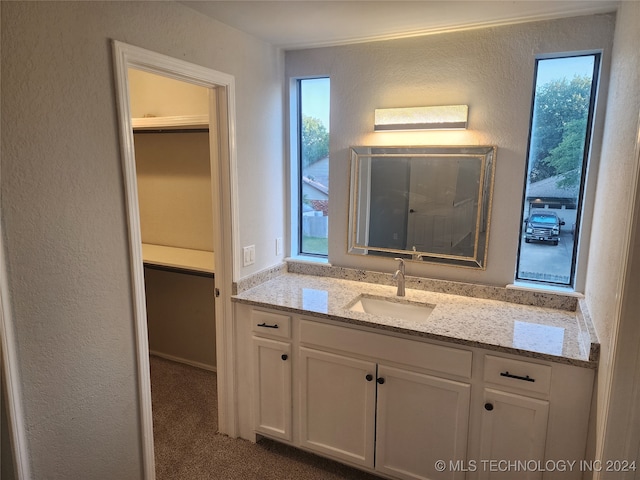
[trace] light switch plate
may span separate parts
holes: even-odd
[[[283,239],[282,237],[278,237],[277,239],[276,237],[276,255],[281,255],[283,250]]]
[[[254,263],[255,263],[255,245],[251,245],[249,246],[243,247],[243,266],[248,266]]]

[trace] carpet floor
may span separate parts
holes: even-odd
[[[215,373],[156,357],[150,357],[156,474],[157,480],[203,480],[216,479],[233,480],[237,479],[248,480],[381,480],[379,477],[267,439],[254,443],[240,439],[233,439],[217,433],[217,394]]]

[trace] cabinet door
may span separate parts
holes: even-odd
[[[375,381],[376,367],[375,363],[359,360],[344,356],[300,347],[301,401],[300,438],[301,446],[354,464],[372,468],[374,455],[375,402]]]
[[[470,385],[468,384],[380,365],[378,366],[376,447],[376,469],[395,477],[406,479],[451,479],[464,478],[464,472],[453,472],[448,468],[444,472],[436,471],[436,460],[444,460],[448,467],[450,461],[464,461],[466,457],[469,408],[470,400]]]
[[[519,468],[514,461],[544,461],[544,457],[549,406],[548,401],[486,388],[484,394],[480,456],[484,464],[478,464],[479,478],[484,479],[503,479],[526,480],[540,479],[543,473],[535,468]]]
[[[291,344],[262,338],[253,337],[254,359],[254,376],[253,380],[254,388],[254,423],[256,431],[274,437],[290,441],[292,437],[291,424],[292,410],[291,373]]]

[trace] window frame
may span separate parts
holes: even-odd
[[[602,49],[578,52],[538,55],[535,59],[529,125],[519,230],[517,255],[514,276],[514,286],[521,287],[527,287],[568,292],[576,292],[584,286],[585,271],[582,265],[586,263],[585,253],[588,248],[591,223],[593,212],[593,199],[595,195],[595,183],[590,179],[589,170],[596,170],[600,160],[594,156],[594,139],[597,127],[596,123],[600,89],[603,83],[602,75],[603,55]],[[532,140],[539,62],[546,60],[581,57],[594,56],[593,73],[587,119],[587,128],[585,137],[580,182],[576,206],[576,220],[570,272],[570,280],[567,284],[555,282],[531,279],[522,279],[518,277],[523,239],[525,212]]]
[[[291,77],[289,81],[289,160],[288,164],[289,174],[289,229],[290,247],[289,258],[306,261],[324,263],[328,263],[329,251],[326,255],[302,252],[302,187],[302,144],[301,140],[302,130],[302,119],[301,84],[303,80],[326,79],[330,80],[330,75],[314,75],[310,76]]]

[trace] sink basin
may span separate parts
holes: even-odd
[[[360,295],[349,309],[350,311],[367,313],[375,315],[380,315],[405,320],[417,322],[422,322],[426,321],[434,309],[436,305],[415,302],[393,298],[364,295]]]

